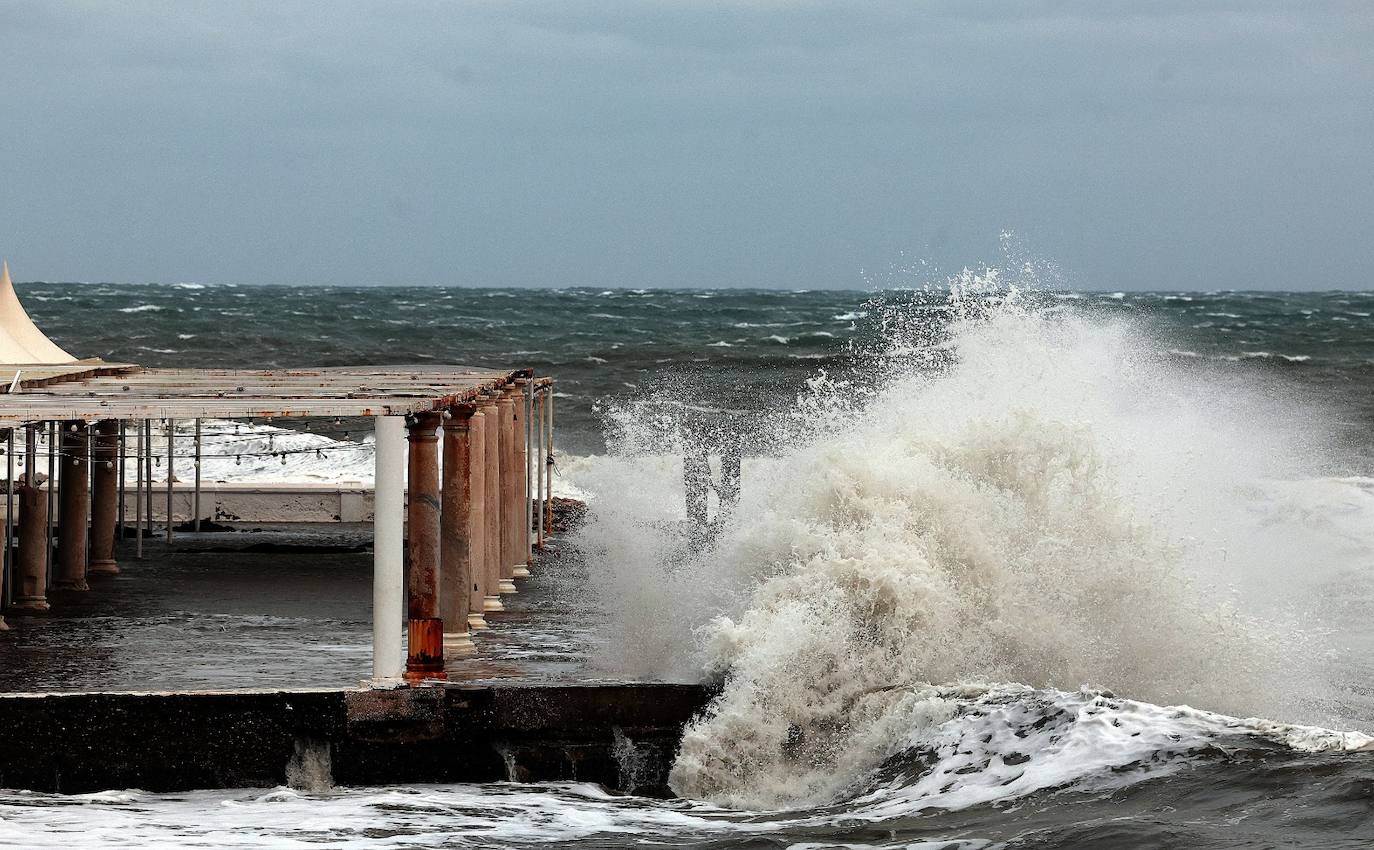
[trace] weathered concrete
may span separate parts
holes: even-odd
[[[344,785],[485,781],[590,781],[618,790],[649,794],[666,793],[665,780],[684,724],[706,704],[710,691],[695,685],[629,684],[549,686],[450,686],[392,690],[147,694],[0,695],[0,727],[16,732],[0,737],[0,787],[66,793],[132,788],[163,792],[208,788],[275,786],[288,783],[288,765],[309,754],[329,763],[333,782]]]

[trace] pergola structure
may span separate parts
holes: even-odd
[[[22,310],[5,267],[0,277],[0,436],[8,436],[4,580],[10,609],[43,610],[47,584],[84,591],[88,574],[119,572],[113,552],[116,525],[123,522],[123,465],[129,424],[137,428],[136,461],[151,470],[151,421],[167,422],[170,494],[173,423],[177,420],[268,418],[294,419],[368,417],[375,426],[373,681],[443,679],[445,654],[472,651],[469,629],[486,627],[484,613],[502,609],[500,594],[515,592],[514,579],[528,575],[535,510],[539,515],[537,540],[542,544],[552,429],[552,385],[528,369],[498,370],[433,364],[272,370],[160,369],[73,358],[46,338]],[[40,430],[50,437],[48,485],[38,479],[32,447]],[[27,435],[29,470],[16,482],[14,440],[17,431]],[[18,550],[13,547],[17,498]],[[58,529],[54,547],[50,516]],[[401,640],[407,634],[404,668]]]

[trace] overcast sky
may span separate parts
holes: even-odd
[[[900,281],[889,270],[927,259],[946,269],[999,260],[999,233],[1012,230],[1031,253],[1059,264],[1069,286],[1099,288],[1367,288],[1374,284],[1374,3],[1366,2],[862,2],[434,2],[0,2],[0,249],[19,280],[383,284],[854,287]]]

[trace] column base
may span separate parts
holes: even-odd
[[[88,567],[88,573],[92,575],[103,575],[110,576],[119,574],[120,570],[115,560],[101,560],[97,561],[91,561]]]
[[[531,574],[526,564],[516,564],[513,569],[513,578],[520,579],[529,578]]]
[[[58,590],[81,591],[88,591],[90,588],[86,581],[83,579],[79,581],[67,580],[62,580],[54,582],[53,587]]]
[[[500,612],[505,610],[504,606],[499,597],[500,596],[484,596],[483,607],[484,612]]]
[[[443,680],[447,678],[444,668],[444,652],[442,622],[439,618],[411,618],[408,622],[408,651],[404,679],[411,684],[418,684],[427,680]]]
[[[476,647],[467,631],[460,633],[445,633],[443,637],[444,656],[468,656],[476,653]]]
[[[44,597],[22,597],[13,601],[9,607],[9,610],[17,612],[44,612],[49,611],[51,606]]]
[[[489,625],[481,613],[470,613],[468,616],[468,626],[470,631],[488,629]]]
[[[498,590],[500,594],[514,594],[518,592],[513,580],[514,579],[504,578],[498,581]]]

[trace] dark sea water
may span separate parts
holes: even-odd
[[[916,306],[937,322],[944,296],[920,291],[834,291],[386,288],[61,284],[20,284],[21,296],[38,325],[74,354],[153,366],[266,368],[437,362],[490,366],[530,366],[560,381],[560,436],[570,452],[585,453],[605,449],[597,403],[647,392],[669,380],[712,401],[761,407],[788,403],[815,371],[862,373],[891,313]],[[1235,373],[1268,378],[1313,390],[1321,402],[1338,406],[1348,421],[1368,430],[1374,419],[1374,292],[1044,293],[1033,297],[1139,323],[1154,335],[1166,356],[1218,364]]]
[[[1374,293],[1093,293],[974,291],[509,290],[34,284],[17,287],[36,322],[73,354],[158,366],[257,367],[438,362],[533,368],[558,379],[558,449],[569,483],[590,495],[593,516],[575,542],[588,557],[587,590],[607,600],[609,667],[648,678],[723,676],[723,699],[687,733],[672,780],[682,799],[651,801],[580,784],[267,789],[153,795],[134,789],[77,797],[0,792],[0,846],[497,847],[1333,847],[1374,846],[1374,561]],[[653,411],[684,408],[731,423],[745,449],[743,498],[709,540],[682,535],[682,474],[674,436]]]

